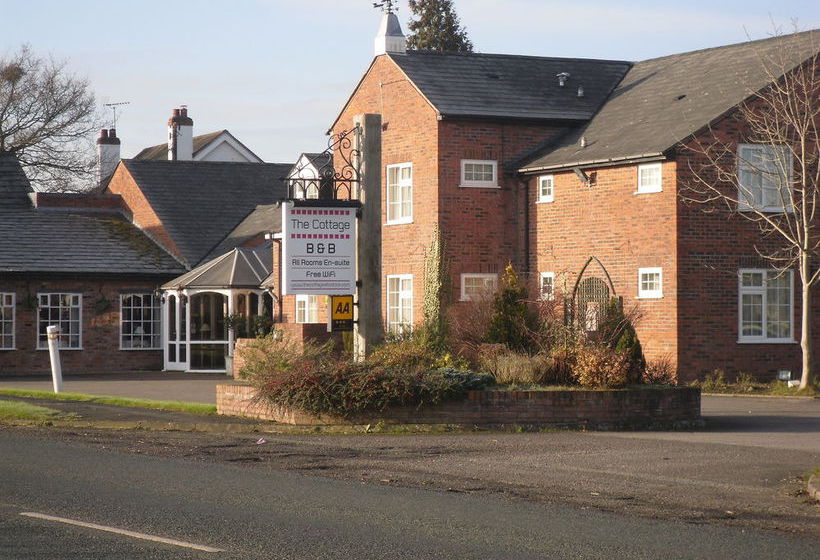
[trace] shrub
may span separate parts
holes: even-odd
[[[725,378],[725,371],[718,369],[716,369],[705,375],[703,380],[696,380],[691,383],[692,386],[700,387],[703,392],[716,392],[725,391],[728,387]]]
[[[511,264],[507,264],[503,278],[501,288],[495,295],[493,301],[493,312],[486,338],[487,342],[506,344],[511,350],[528,351],[532,348],[533,344],[531,333],[537,330],[537,319],[534,313],[528,307],[526,287],[519,280]]]
[[[675,384],[675,372],[670,356],[664,356],[654,360],[648,361],[641,378],[641,383],[652,384]]]
[[[547,382],[553,367],[553,359],[549,354],[541,353],[532,356],[518,352],[506,350],[500,353],[483,353],[482,365],[494,378],[498,384],[543,384]]]
[[[274,332],[262,338],[253,340],[246,348],[244,364],[239,373],[239,377],[253,383],[254,379],[264,378],[275,373],[285,373],[295,369],[302,370],[310,364],[329,359],[332,353],[332,344],[319,345],[309,342],[304,342],[281,332]]]
[[[573,372],[575,368],[577,354],[579,346],[575,344],[562,344],[552,348],[550,352],[553,362],[553,367],[550,373],[550,382],[562,385],[574,383],[575,379]]]
[[[737,374],[737,379],[735,379],[735,389],[744,393],[752,393],[763,385],[752,375],[741,371],[741,372]]]
[[[435,365],[441,358],[411,337],[379,347],[366,361],[358,363],[334,355],[331,345],[300,344],[292,339],[275,340],[272,336],[250,344],[242,374],[256,389],[260,397],[272,405],[292,408],[319,415],[324,414],[345,417],[395,406],[420,406],[463,397],[468,389],[481,388],[489,382],[488,377],[452,368],[437,369]]]
[[[573,372],[574,376],[578,383],[584,386],[599,387],[620,387],[626,385],[628,381],[630,366],[627,354],[612,349],[607,346],[598,344],[592,344],[578,349],[575,360],[575,366]]]
[[[626,312],[618,299],[612,297],[605,311],[597,336],[597,341],[615,350],[625,354],[629,362],[629,383],[635,383],[639,382],[646,367],[646,363],[640,342],[633,324],[638,320],[639,316],[637,308],[633,308]]]

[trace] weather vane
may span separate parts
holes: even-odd
[[[394,6],[395,0],[384,0],[381,2],[374,2],[373,5],[374,8],[380,8],[386,13],[393,13],[394,11],[398,11],[398,7]]]
[[[126,102],[105,103],[104,105],[111,108],[113,112],[113,121],[112,128],[116,129],[117,114],[116,113],[118,106],[123,106],[131,103],[126,101]]]

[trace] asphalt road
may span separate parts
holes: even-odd
[[[575,507],[515,501],[492,495],[476,495],[384,486],[172,458],[126,454],[99,447],[28,438],[7,430],[0,433],[0,559],[139,558],[401,559],[438,558],[526,559],[531,558],[622,559],[731,559],[817,559],[818,539],[765,531],[645,519]],[[211,546],[225,552],[207,553],[20,515],[25,512],[35,512]]]

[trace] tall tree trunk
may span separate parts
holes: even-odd
[[[802,366],[801,380],[799,388],[802,390],[808,388],[811,382],[813,361],[812,348],[812,300],[811,293],[812,285],[808,282],[811,277],[810,260],[808,254],[801,255],[800,267],[801,267],[802,291],[801,332]]]

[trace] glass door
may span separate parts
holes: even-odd
[[[189,353],[187,336],[188,332],[188,327],[186,298],[174,294],[167,297],[164,305],[165,331],[165,370],[182,371],[189,369]]]

